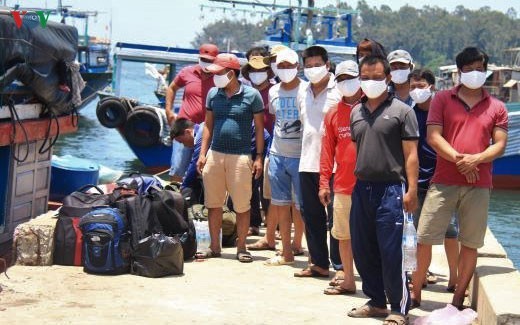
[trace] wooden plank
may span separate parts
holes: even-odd
[[[21,122],[27,133],[29,141],[40,140],[45,139],[50,122],[51,124],[50,137],[56,136],[58,128],[56,124],[56,120],[51,121],[47,118],[44,119],[38,119],[22,120]],[[78,122],[76,117],[73,119],[71,115],[66,115],[64,116],[58,117],[59,129],[60,135],[76,132]],[[10,119],[9,121],[0,121],[0,146],[10,145],[13,129]],[[16,125],[16,136],[15,143],[24,143],[26,140],[23,132],[18,122]]]

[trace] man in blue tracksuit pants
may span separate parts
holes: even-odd
[[[365,100],[353,109],[351,116],[351,136],[357,147],[357,158],[355,174],[358,179],[353,192],[350,219],[350,226],[353,254],[356,267],[361,277],[363,291],[370,299],[365,305],[351,310],[348,315],[352,317],[385,317],[389,323],[407,324],[407,314],[410,302],[406,279],[402,264],[403,211],[413,212],[417,205],[417,187],[418,169],[417,146],[419,135],[417,120],[413,109],[388,93],[387,86],[391,79],[389,62],[384,57],[371,56],[364,59],[360,65],[361,88],[366,96]],[[387,309],[387,299],[391,306],[391,313]]]

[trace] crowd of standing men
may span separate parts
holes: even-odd
[[[432,244],[445,244],[450,272],[447,290],[455,293],[451,304],[462,309],[466,290],[476,265],[477,248],[482,247],[486,228],[491,182],[491,163],[504,152],[507,139],[507,112],[503,103],[489,95],[483,88],[489,57],[477,48],[467,47],[455,57],[461,83],[450,90],[436,91],[434,74],[428,70],[416,68],[408,51],[398,49],[388,54],[380,43],[365,38],[357,47],[356,60],[343,61],[333,68],[326,49],[317,45],[309,47],[299,54],[283,45],[274,46],[268,51],[260,46],[247,51],[247,64],[242,66],[235,54],[219,53],[214,44],[201,45],[199,63],[181,70],[167,90],[166,113],[172,126],[171,137],[184,145],[172,153],[172,177],[182,180],[182,190],[190,199],[202,197],[209,214],[211,246],[195,255],[200,259],[219,257],[221,249],[219,235],[222,223],[222,208],[228,195],[237,214],[237,259],[241,262],[253,262],[252,250],[275,250],[277,227],[282,241],[282,250],[264,263],[269,267],[293,264],[295,255],[303,254],[302,237],[305,233],[309,254],[309,266],[293,275],[297,277],[329,277],[330,266],[337,272],[324,294],[355,294],[354,263],[362,281],[362,289],[369,302],[348,312],[349,317],[385,317],[384,324],[407,324],[408,309],[421,306],[421,290],[428,280]],[[418,234],[417,269],[412,275],[404,273],[402,248],[403,224],[409,214],[413,215]],[[256,234],[261,223],[260,206],[266,211],[266,235],[253,244],[246,246],[246,236]],[[175,92],[181,87],[185,88],[179,115],[172,111]],[[298,75],[302,69],[305,80]]]

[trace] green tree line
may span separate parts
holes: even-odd
[[[356,41],[366,38],[374,39],[383,44],[388,52],[397,49],[404,49],[410,52],[415,61],[418,65],[428,67],[433,69],[441,65],[452,64],[457,53],[466,46],[476,46],[484,50],[490,57],[490,62],[498,64],[509,64],[511,58],[503,51],[508,48],[520,46],[520,21],[515,10],[511,8],[505,13],[493,10],[488,6],[473,11],[460,5],[451,11],[435,6],[425,6],[421,8],[416,8],[406,5],[395,11],[385,4],[379,7],[371,6],[364,0],[357,2],[357,8],[351,8],[343,1],[340,6],[346,9],[358,9],[361,19],[354,19],[358,23],[353,25],[353,34]],[[270,21],[252,24],[244,20],[240,21],[221,20],[205,26],[192,43],[195,47],[207,41],[213,42],[225,51],[229,46],[229,50],[246,51],[255,41],[263,40],[265,27]]]

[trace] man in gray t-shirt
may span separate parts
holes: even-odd
[[[419,134],[417,120],[413,109],[388,93],[387,86],[391,79],[389,63],[384,57],[370,56],[360,62],[360,71],[361,87],[367,98],[353,109],[351,116],[351,134],[357,148],[357,157],[355,174],[358,179],[353,192],[350,219],[350,225],[352,248],[355,263],[363,283],[363,291],[370,299],[366,304],[349,312],[350,317],[382,317],[388,315],[387,299],[391,306],[391,314],[386,319],[399,323],[405,323],[410,304],[409,294],[403,264],[402,243],[404,215],[403,211],[410,212],[415,211],[417,204],[417,188],[418,168],[417,145]]]

